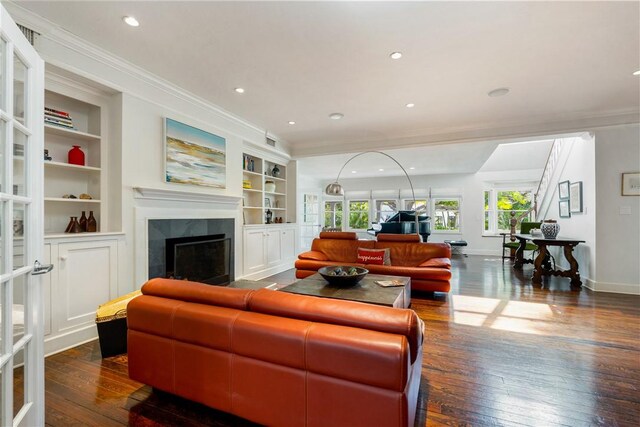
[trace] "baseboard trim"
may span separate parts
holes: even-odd
[[[590,279],[586,279],[584,286],[589,289],[595,292],[601,292],[623,294],[636,295],[640,295],[640,284],[609,283],[607,282],[597,282]]]
[[[97,328],[94,322],[93,324],[86,325],[79,329],[68,332],[47,337],[45,337],[45,344],[44,348],[46,357],[69,349],[93,340],[98,339]]]
[[[294,268],[293,264],[293,260],[290,260],[289,262],[250,274],[246,275],[236,278],[237,280],[241,279],[248,280],[259,280],[285,271]]]

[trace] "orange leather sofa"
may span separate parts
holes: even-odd
[[[130,378],[157,388],[264,425],[277,426],[413,426],[417,406],[422,360],[423,323],[412,310],[391,308],[349,301],[320,298],[264,289],[256,290],[230,288],[166,279],[152,279],[142,287],[142,295],[128,303],[128,363]]]
[[[358,240],[355,232],[321,232],[318,238],[313,240],[311,250],[300,254],[295,264],[297,278],[303,278],[316,273],[320,267],[332,265],[351,265],[364,267],[368,269],[370,273],[411,277],[411,290],[447,292],[450,290],[451,266],[451,247],[445,243],[421,243],[418,235],[394,234],[378,234],[377,240]],[[358,248],[375,249],[389,248],[391,265],[358,264],[357,259]]]

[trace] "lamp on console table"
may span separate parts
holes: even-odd
[[[389,158],[399,166],[405,175],[409,183],[411,190],[413,201],[415,225],[415,233],[421,238],[419,231],[419,222],[415,194],[412,182],[407,172],[401,164],[393,157],[383,152],[372,150],[356,154],[347,160],[340,170],[336,179],[334,182],[327,185],[325,192],[327,195],[338,196],[344,196],[344,189],[338,181],[342,172],[348,163],[349,163],[354,159],[362,155],[369,153],[377,153]]]

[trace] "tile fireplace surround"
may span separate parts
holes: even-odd
[[[191,237],[215,235],[223,235],[231,240],[229,273],[230,271],[230,281],[234,281],[234,273],[233,269],[234,264],[235,225],[233,219],[225,219],[211,218],[207,219],[196,218],[192,219],[150,219],[148,222],[148,278],[162,277],[166,277],[165,253],[166,245],[166,239],[181,237]]]
[[[152,270],[156,272],[158,267],[154,265],[159,253],[151,241],[159,238],[159,233],[163,233],[169,230],[170,237],[179,237],[175,233],[184,232],[188,236],[215,234],[223,234],[218,231],[209,232],[212,225],[218,221],[222,221],[225,234],[233,240],[230,254],[231,262],[230,276],[236,278],[242,273],[237,266],[242,260],[241,232],[241,197],[200,193],[192,193],[181,191],[133,187],[135,225],[134,236],[134,250],[135,254],[134,273],[137,288],[147,281]],[[163,225],[165,220],[174,220],[176,224],[168,227]],[[164,258],[164,244],[162,258]]]

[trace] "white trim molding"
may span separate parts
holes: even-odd
[[[217,209],[237,209],[243,197],[201,193],[187,192],[155,188],[137,187],[133,187],[134,193],[134,198],[138,199],[155,200],[181,202],[204,203],[213,203]]]
[[[601,292],[614,293],[634,295],[640,295],[640,284],[613,283],[601,282],[597,282],[587,278],[584,282],[583,286],[595,292]]]

